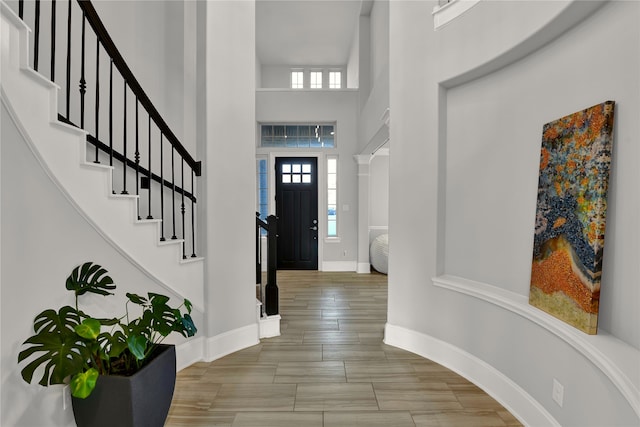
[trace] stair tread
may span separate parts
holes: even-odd
[[[161,246],[165,245],[178,244],[182,244],[184,241],[184,239],[179,239],[181,238],[176,239],[172,239],[168,238],[166,240],[157,242],[159,243],[157,244]]]
[[[140,218],[142,219],[137,219],[136,222],[141,224],[148,223],[152,224],[153,223],[161,223],[162,221],[162,219],[157,218],[159,219],[154,218],[150,219],[146,218]]]
[[[135,199],[139,198],[139,195],[131,194],[125,194],[117,193],[113,194],[113,193],[109,196],[113,198],[131,199]]]
[[[180,259],[180,263],[185,264],[204,261],[204,257],[192,257],[188,256],[190,257],[184,258],[181,261]]]

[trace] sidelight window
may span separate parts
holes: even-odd
[[[256,209],[259,214],[261,219],[266,220],[268,213],[268,187],[267,164],[267,158],[257,158],[257,204]]]
[[[338,219],[337,212],[337,177],[338,173],[337,166],[337,156],[328,156],[327,161],[327,237],[337,237],[337,223]]]

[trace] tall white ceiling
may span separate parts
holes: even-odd
[[[264,65],[310,66],[343,65],[347,63],[363,1],[359,0],[256,0],[256,48],[259,61]]]

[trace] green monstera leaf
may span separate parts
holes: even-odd
[[[76,297],[84,294],[88,292],[103,295],[113,295],[110,291],[116,288],[111,277],[107,275],[107,270],[97,264],[91,262],[87,262],[80,266],[76,267],[66,281],[66,288],[75,292]]]
[[[101,324],[99,320],[90,318],[87,318],[82,321],[80,325],[76,326],[75,329],[76,333],[82,337],[89,340],[96,340],[99,334],[100,334]]]
[[[107,360],[113,358],[118,358],[122,353],[128,346],[126,341],[126,337],[122,331],[118,330],[113,333],[101,333],[97,338],[100,345],[103,350],[104,348],[104,359]]]
[[[190,315],[191,314],[185,314],[182,318],[182,328],[183,326],[181,333],[186,337],[190,337],[194,336],[197,332],[197,329],[193,320]]]
[[[133,355],[134,355],[137,360],[144,360],[146,356],[146,352],[147,346],[148,341],[146,337],[142,335],[132,335],[127,338],[127,342],[128,348]]]
[[[43,374],[39,382],[43,386],[63,383],[67,377],[83,371],[85,365],[89,355],[81,337],[75,332],[75,328],[81,323],[79,314],[73,307],[64,306],[57,312],[53,310],[45,310],[34,319],[34,330],[35,334],[24,342],[27,348],[19,353],[17,361],[21,362],[30,359],[30,361],[21,371],[23,379],[27,382],[31,383],[35,370],[42,365],[45,365]]]
[[[99,376],[98,370],[91,368],[88,370],[74,375],[70,383],[70,387],[71,393],[74,397],[83,399],[89,396],[95,387]]]
[[[143,306],[147,304],[148,304],[148,300],[146,298],[142,297],[139,295],[130,293],[126,293],[127,298],[132,302],[138,305],[142,305]]]

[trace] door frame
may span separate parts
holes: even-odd
[[[268,195],[269,202],[268,207],[269,212],[276,212],[276,203],[275,199],[276,185],[275,162],[277,157],[283,158],[287,157],[296,158],[303,157],[316,158],[317,166],[318,204],[318,271],[322,271],[323,261],[323,248],[326,235],[326,214],[327,210],[326,199],[326,153],[314,151],[308,152],[300,150],[294,151],[270,151],[268,154],[268,178],[269,182]]]

